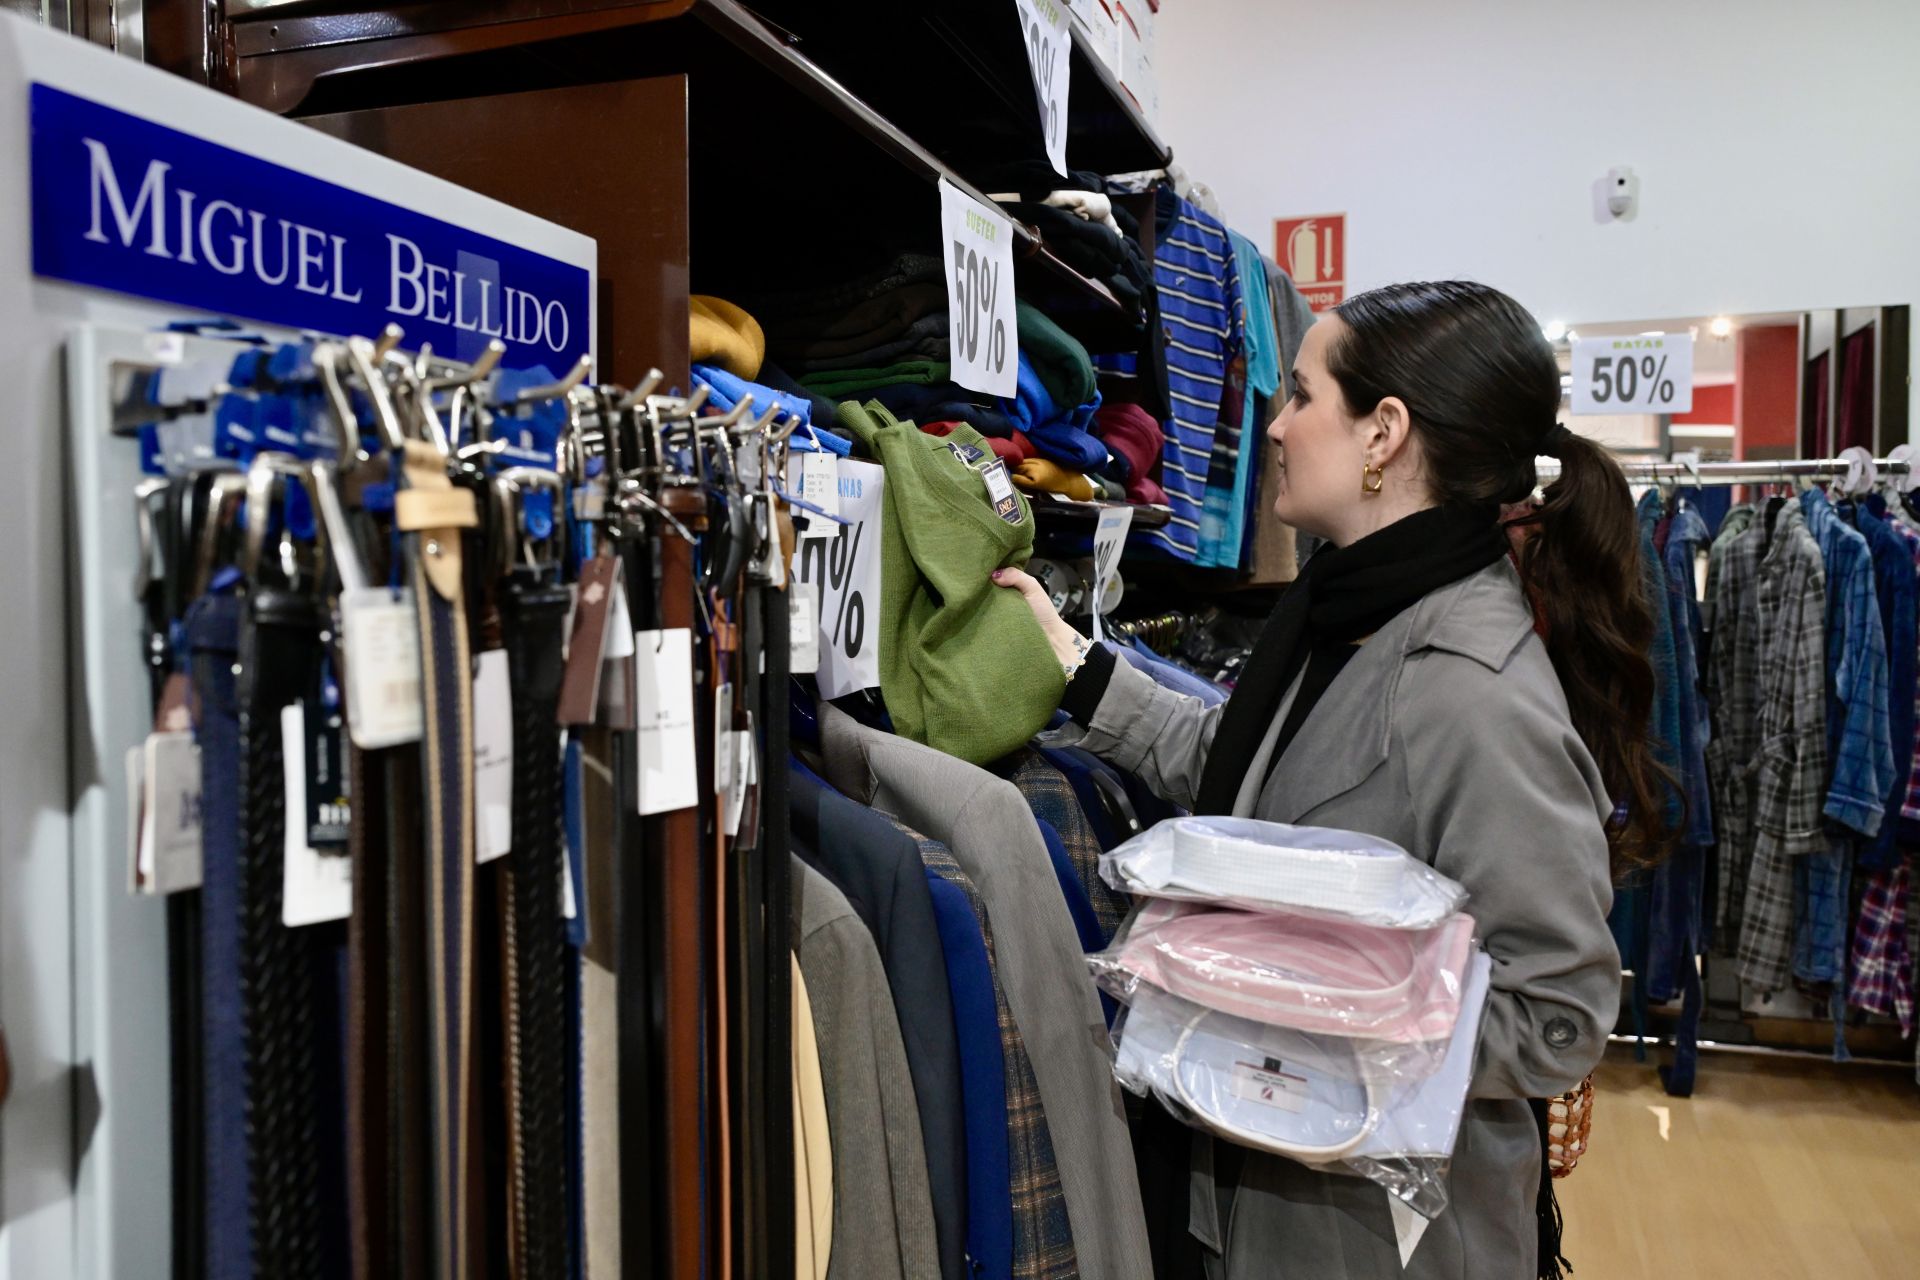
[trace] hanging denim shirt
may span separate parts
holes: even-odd
[[[1809,529],[1822,550],[1827,584],[1827,666],[1830,693],[1828,721],[1833,773],[1824,815],[1865,837],[1876,836],[1897,774],[1890,736],[1887,649],[1876,592],[1873,556],[1865,537],[1842,521],[1824,493],[1816,489],[1802,494],[1801,503]]]
[[[1848,830],[1833,835],[1828,851],[1811,855],[1795,867],[1794,975],[1805,982],[1838,984],[1833,1001],[1837,1058],[1845,1055],[1840,1021],[1844,1011],[1851,873],[1857,837],[1876,837],[1896,775],[1889,725],[1886,639],[1875,589],[1873,559],[1866,537],[1843,521],[1822,491],[1808,490],[1800,502],[1822,554],[1827,581],[1828,738],[1834,766],[1824,814]]]
[[[1672,519],[1664,552],[1670,608],[1672,612],[1682,719],[1682,763],[1690,812],[1685,841],[1698,846],[1710,846],[1715,840],[1710,787],[1706,767],[1706,748],[1711,739],[1710,718],[1701,683],[1703,620],[1695,585],[1697,551],[1710,540],[1706,522],[1691,503],[1682,498]]]
[[[1866,538],[1872,554],[1876,590],[1886,642],[1889,699],[1888,714],[1890,744],[1894,754],[1894,779],[1888,790],[1886,811],[1878,835],[1860,851],[1860,866],[1871,871],[1890,870],[1900,859],[1895,843],[1899,825],[1898,816],[1914,759],[1915,701],[1901,692],[1914,688],[1920,672],[1920,597],[1911,548],[1886,520],[1864,507],[1856,511],[1858,529]]]

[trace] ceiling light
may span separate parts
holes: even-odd
[[[1558,343],[1568,336],[1568,327],[1563,321],[1555,320],[1547,323],[1543,328],[1544,335],[1550,343]]]
[[[1712,319],[1709,326],[1710,333],[1717,338],[1727,338],[1733,330],[1733,323],[1729,317],[1719,316]]]

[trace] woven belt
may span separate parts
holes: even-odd
[[[563,867],[560,746],[556,727],[562,667],[563,630],[569,606],[568,591],[556,585],[516,580],[503,590],[501,602],[509,668],[513,726],[512,844],[503,903],[511,968],[507,975],[508,1102],[514,1136],[510,1208],[518,1280],[560,1280],[568,1271],[567,1024],[564,990],[571,958],[561,900]]]
[[[422,757],[425,801],[432,1084],[434,1127],[434,1194],[438,1273],[445,1280],[462,1280],[479,1271],[477,1193],[479,1150],[472,1138],[477,1118],[474,1103],[473,895],[474,884],[471,783],[472,726],[467,623],[462,604],[462,531],[476,524],[472,493],[451,486],[441,455],[430,445],[410,440],[405,447],[406,489],[396,495],[396,526],[408,535],[413,586],[420,613],[425,735]]]
[[[250,1280],[255,1272],[247,1221],[249,1171],[244,1119],[247,1085],[241,997],[239,912],[240,840],[240,726],[235,674],[244,601],[229,591],[203,596],[188,613],[187,627],[202,775],[203,859],[201,972],[203,1023],[203,1135],[205,1158],[204,1233],[209,1280]]]
[[[307,594],[267,588],[254,591],[241,647],[240,706],[242,860],[239,879],[240,966],[247,1078],[246,1125],[250,1172],[249,1223],[256,1272],[276,1279],[323,1275],[322,1134],[316,1046],[321,1032],[312,936],[282,923],[286,822],[304,822],[304,814],[286,814],[281,711],[312,692],[319,667],[321,617],[316,602]]]

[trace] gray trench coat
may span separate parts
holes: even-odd
[[[1571,726],[1567,704],[1514,569],[1505,561],[1432,593],[1371,636],[1331,685],[1262,790],[1243,789],[1239,811],[1261,819],[1360,831],[1391,840],[1467,887],[1478,936],[1495,963],[1468,1106],[1449,1176],[1450,1205],[1420,1239],[1404,1269],[1386,1192],[1363,1179],[1322,1174],[1268,1154],[1248,1153],[1236,1187],[1213,1187],[1207,1145],[1197,1146],[1191,1229],[1216,1255],[1209,1269],[1232,1280],[1361,1280],[1404,1275],[1424,1280],[1532,1280],[1536,1267],[1539,1140],[1525,1098],[1553,1096],[1578,1084],[1599,1061],[1616,1016],[1621,986],[1620,956],[1606,924],[1612,891],[1603,825],[1612,810],[1594,760]],[[1080,744],[1139,776],[1174,804],[1191,805],[1220,715],[1120,663]]]

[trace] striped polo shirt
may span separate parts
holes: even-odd
[[[1156,547],[1182,561],[1193,561],[1199,552],[1201,523],[1228,365],[1243,345],[1243,307],[1238,269],[1229,233],[1219,221],[1163,185],[1159,190],[1161,232],[1155,249],[1155,276],[1164,334],[1171,417],[1164,424],[1163,483],[1174,517],[1164,528],[1137,533],[1135,544]],[[1133,357],[1102,357],[1098,362],[1103,370],[1133,372]]]

